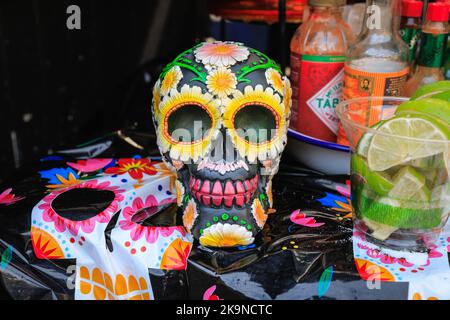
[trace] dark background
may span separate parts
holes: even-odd
[[[89,1],[43,0],[39,1],[1,0],[0,8],[0,181],[14,168],[48,153],[58,147],[78,142],[122,126],[124,108],[134,109],[128,96],[137,73],[145,62],[156,64],[160,61],[166,62],[179,51],[189,47],[207,34],[208,24],[205,1],[168,0],[128,1]],[[73,3],[81,8],[81,30],[68,30],[66,26],[66,8]],[[144,108],[141,102],[137,108]]]
[[[208,16],[208,0],[149,0],[145,1],[57,0],[0,0],[0,182],[18,167],[41,157],[59,148],[75,144],[117,129],[135,125],[139,121],[145,124],[143,130],[151,130],[150,109],[151,82],[143,82],[144,72],[155,77],[162,65],[170,61],[180,52],[212,35],[217,39],[238,40],[264,51],[279,61],[279,29],[277,25],[233,23],[225,32],[220,23],[212,23]],[[81,8],[81,30],[70,30],[66,27],[67,7],[74,4]],[[285,48],[289,46],[289,40],[298,25],[288,25]]]

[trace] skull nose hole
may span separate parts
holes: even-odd
[[[101,213],[111,205],[115,197],[114,192],[107,190],[100,190],[85,188],[78,188],[76,189],[72,189],[58,195],[52,202],[52,207],[57,215],[63,218],[73,221],[84,221],[96,216]]]
[[[227,158],[227,154],[228,136],[227,137],[226,132],[224,128],[222,132],[223,137],[222,141],[223,145],[222,147],[223,153],[223,159],[225,159]]]
[[[224,133],[224,129],[220,129],[220,133],[217,137],[213,142],[211,150],[209,157],[210,161],[215,162],[216,162],[223,159],[224,154],[224,144],[223,140],[225,136]]]
[[[224,143],[223,147],[224,151],[224,159],[228,162],[233,162],[237,160],[237,155],[238,157],[237,151],[234,145],[231,137],[224,132]]]
[[[211,150],[211,153],[210,154],[212,159],[214,159],[216,154],[216,148],[214,145]]]
[[[227,133],[227,129],[223,127],[220,131],[221,135],[217,139],[215,144],[212,149],[211,154],[211,159],[214,161],[224,160],[227,162],[234,162],[237,156],[237,152],[232,141],[231,137]]]
[[[238,152],[235,147],[233,143],[232,138],[226,133],[226,129],[222,128],[220,131],[220,134],[214,142],[209,157],[211,162],[218,162],[221,160],[228,162],[233,162],[237,160],[238,156]]]

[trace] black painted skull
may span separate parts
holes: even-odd
[[[291,103],[291,91],[289,80],[283,76],[278,66],[263,53],[238,43],[228,42],[201,43],[180,54],[175,60],[165,67],[153,90],[153,118],[157,132],[158,144],[164,160],[177,172],[177,188],[179,205],[183,208],[183,221],[185,226],[202,245],[214,247],[228,247],[252,244],[255,236],[263,227],[272,206],[271,179],[277,171],[281,154],[285,146]]]

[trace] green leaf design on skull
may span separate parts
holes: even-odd
[[[246,76],[256,70],[261,69],[267,69],[272,68],[279,72],[281,74],[282,74],[281,67],[280,69],[279,65],[263,53],[255,49],[250,49],[250,52],[258,56],[259,57],[259,61],[252,65],[246,65],[236,72],[238,82],[252,83],[251,82],[251,80],[247,79]]]
[[[194,47],[185,51],[180,54],[170,63],[164,68],[160,75],[160,79],[163,79],[167,73],[172,67],[177,66],[188,70],[194,73],[197,77],[191,79],[190,81],[198,81],[205,84],[207,75],[202,66],[191,59],[185,58],[190,54],[200,45]]]

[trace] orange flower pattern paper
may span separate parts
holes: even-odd
[[[98,268],[91,270],[85,266],[81,266],[78,273],[79,277],[79,290],[82,295],[89,298],[91,300],[152,300],[152,293],[147,279],[143,277],[136,278],[134,275],[127,275],[119,274],[112,276]]]
[[[182,241],[179,237],[173,241],[165,251],[162,257],[160,268],[170,270],[185,270],[187,265],[187,259],[191,250],[192,246],[192,242]]]
[[[449,264],[445,247],[446,243],[446,234],[450,234],[450,226],[449,223],[439,239],[441,246],[434,245],[429,247],[428,253],[410,253],[404,258],[395,257],[385,252],[383,248],[373,246],[366,241],[365,235],[356,229],[353,231],[353,248],[355,265],[362,280],[374,280],[394,282],[407,282],[409,285],[408,298],[413,300],[419,297],[427,297],[421,299],[428,299],[428,297],[443,299],[450,299],[450,271]]]
[[[401,257],[395,257],[388,254],[380,247],[370,244],[366,241],[365,234],[356,229],[353,230],[353,253],[355,266],[361,279],[365,281],[379,281],[382,287],[384,282],[405,282],[409,284],[408,296],[409,300],[432,299],[450,299],[450,270],[448,258],[448,251],[450,240],[450,223],[447,224],[439,239],[439,245],[430,245],[426,253],[410,253]],[[325,196],[316,200],[336,213],[336,220],[344,222],[353,215],[350,198],[350,181],[346,180],[345,184],[334,184],[335,193],[325,192]],[[291,221],[297,224],[313,226],[316,221],[310,219],[297,210],[291,214]]]
[[[106,173],[120,175],[127,173],[135,180],[142,180],[145,175],[154,175],[157,173],[157,169],[153,166],[156,164],[152,162],[148,159],[141,159],[143,158],[136,159],[133,158],[129,159],[118,159],[116,166],[107,168],[105,171]]]
[[[140,163],[151,163],[156,170],[154,175],[143,174],[140,188],[135,188],[136,182],[130,171],[115,174],[104,172],[109,168],[119,166],[119,159],[90,159],[67,162],[68,168],[58,168],[40,172],[45,185],[61,183],[58,187],[48,189],[33,209],[30,233],[34,259],[58,260],[69,259],[76,264],[74,278],[74,299],[112,300],[116,299],[151,300],[158,296],[150,280],[148,269],[179,270],[186,269],[192,245],[192,239],[185,229],[178,226],[161,228],[147,225],[152,216],[175,205],[179,193],[175,189],[174,176],[165,165],[153,162],[149,159],[140,160]],[[417,264],[409,258],[394,257],[376,248],[367,245],[363,234],[355,231],[353,244],[354,266],[362,281],[379,282],[382,288],[389,282],[408,283],[408,300],[450,300],[448,252],[450,247],[450,226],[448,225],[438,240],[439,246],[430,246],[423,264]],[[289,232],[299,230],[326,230],[330,220],[345,224],[350,221],[337,219],[337,215],[351,214],[348,184],[338,184],[334,193],[323,193],[313,200],[330,209],[326,214],[306,207],[291,213]],[[92,191],[109,194],[102,208],[86,207],[85,218],[76,220],[70,216],[79,214],[79,202],[75,201],[74,206],[66,205],[62,208],[58,201],[75,196],[80,192],[88,195]],[[18,193],[19,188],[9,189],[4,188],[0,195],[0,204],[5,208],[23,199],[23,192]],[[205,284],[204,299],[213,300],[220,299],[221,285]],[[306,248],[290,239],[281,249],[302,252]],[[206,234],[205,243],[213,241],[221,232]],[[71,185],[62,183],[71,174],[79,181]],[[243,243],[248,243],[244,233],[236,232],[236,239]],[[184,218],[193,221],[196,213],[193,209]],[[251,250],[254,245],[241,245],[237,250]],[[332,280],[331,288],[336,285]],[[259,216],[255,209],[255,217]]]
[[[75,292],[75,299],[90,299],[101,300],[124,299],[143,300],[154,299],[148,269],[185,270],[192,245],[192,238],[182,226],[151,226],[151,220],[153,216],[176,205],[176,195],[172,175],[167,174],[166,167],[145,158],[128,159],[86,160],[67,163],[83,174],[82,179],[76,184],[61,188],[50,190],[32,210],[31,219],[31,242],[35,257],[39,259],[76,259]],[[54,171],[50,170],[40,173],[43,179],[53,179]],[[57,172],[73,172],[72,169],[58,168]],[[135,188],[137,178],[142,182],[140,188]],[[15,198],[9,196],[8,202]]]

